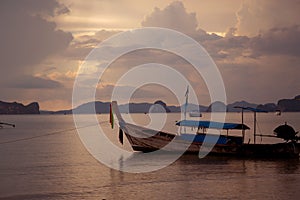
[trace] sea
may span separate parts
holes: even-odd
[[[108,166],[95,158],[87,149],[78,134],[78,129],[84,134],[90,134],[91,127],[100,125],[109,139],[115,145],[129,152],[132,159],[138,160],[144,154],[139,152],[133,152],[125,137],[123,146],[118,140],[118,124],[114,123],[114,129],[110,128],[109,115],[104,114],[81,116],[86,119],[84,126],[76,127],[72,115],[0,115],[0,121],[15,124],[15,128],[6,126],[0,129],[0,199],[10,200],[21,199],[94,199],[106,200],[113,199],[143,199],[147,200],[160,199],[242,199],[246,200],[259,199],[300,199],[300,159],[258,159],[208,156],[200,159],[197,155],[183,155],[176,160],[157,170],[145,172],[125,172]],[[273,130],[278,126],[286,123],[294,127],[296,131],[300,131],[300,113],[282,113],[279,117],[273,113],[258,113],[257,118],[257,133],[273,135]],[[125,119],[130,119],[137,124],[145,126],[149,125],[158,114],[123,114]],[[164,131],[175,132],[179,130],[175,125],[176,121],[180,119],[180,115],[175,113],[168,113],[163,116],[165,123],[162,128]],[[246,141],[253,142],[253,113],[245,113],[244,122],[252,129],[246,132]],[[228,113],[225,121],[241,123],[241,113]],[[282,139],[257,137],[256,143],[271,143],[282,142]],[[150,169],[157,164],[145,159],[138,163],[140,169]],[[203,113],[203,120],[210,119],[210,113]],[[167,159],[168,155],[161,155],[160,160]],[[98,124],[93,123],[96,116]]]

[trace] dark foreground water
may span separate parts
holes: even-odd
[[[152,199],[273,199],[300,199],[300,160],[260,160],[208,157],[201,159],[194,155],[186,155],[165,168],[157,171],[146,173],[127,173],[111,169],[94,159],[86,150],[82,144],[74,128],[72,116],[41,115],[37,116],[25,115],[19,116],[0,116],[0,121],[16,123],[16,128],[6,128],[0,129],[0,199]],[[287,114],[281,119],[270,120],[271,114],[261,117],[261,130],[276,126],[275,123],[288,120],[295,124],[299,122],[299,113]],[[134,153],[130,159],[139,159],[140,153]],[[110,137],[117,138],[117,130],[113,130]],[[107,116],[100,117],[100,121],[107,121]],[[145,168],[152,164],[142,161]],[[109,126],[108,122],[104,122],[105,126]],[[161,160],[168,155],[162,155]],[[130,149],[126,143],[125,148]],[[232,120],[237,117],[232,115]],[[297,131],[300,128],[296,126]]]

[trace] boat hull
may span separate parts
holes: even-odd
[[[267,144],[244,144],[240,142],[239,137],[229,136],[227,137],[231,139],[224,143],[218,141],[215,145],[211,144],[213,147],[211,148],[202,142],[195,139],[192,141],[186,139],[181,136],[176,135],[160,131],[156,131],[154,130],[141,127],[130,124],[126,124],[122,129],[132,147],[133,151],[152,152],[158,150],[168,152],[183,152],[186,154],[199,154],[200,148],[202,153],[206,153],[209,155],[232,156],[245,157],[256,157],[279,158],[290,158],[299,157],[300,147],[299,143],[291,142],[287,143]]]

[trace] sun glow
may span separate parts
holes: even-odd
[[[226,36],[226,32],[206,32],[211,35],[211,34],[215,34],[219,36],[224,37]]]

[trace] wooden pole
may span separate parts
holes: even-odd
[[[245,133],[244,126],[244,109],[242,109],[242,140],[244,144]]]
[[[254,144],[256,144],[256,113],[254,110]]]

